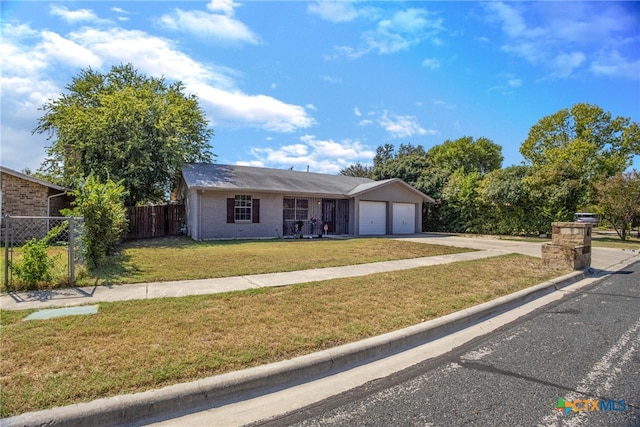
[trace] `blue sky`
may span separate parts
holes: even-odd
[[[250,165],[331,173],[356,162],[371,164],[378,145],[408,143],[430,147],[465,136],[488,138],[503,147],[504,167],[523,162],[519,149],[529,130],[541,118],[580,102],[595,104],[615,115],[640,121],[640,2],[363,2],[215,1],[119,1],[1,2],[2,36],[0,46],[2,71],[1,164],[15,170],[37,169],[45,157],[46,135],[32,135],[44,101],[58,97],[79,71],[88,67],[107,73],[112,66],[131,62],[141,73],[184,82],[187,92],[196,94],[216,134],[211,142],[218,163]],[[634,167],[640,170],[640,157],[634,158]]]

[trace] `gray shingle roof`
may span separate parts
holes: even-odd
[[[210,164],[191,164],[183,168],[182,173],[188,188],[199,190],[245,190],[249,191],[294,194],[353,197],[392,184],[398,184],[420,195],[425,201],[433,203],[433,199],[414,188],[400,179],[396,178],[379,181],[375,181],[368,178],[362,178],[278,169],[265,168],[234,165]]]
[[[248,190],[268,192],[308,194],[346,195],[361,184],[375,183],[372,179],[317,173],[233,165],[209,164],[192,164],[183,168],[182,173],[188,187],[195,189]]]

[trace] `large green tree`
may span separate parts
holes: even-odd
[[[595,193],[598,213],[613,226],[621,240],[626,240],[630,234],[631,228],[634,222],[640,218],[640,173],[636,170],[626,173],[620,173],[596,183],[595,188]]]
[[[481,208],[477,201],[479,184],[482,178],[480,172],[474,171],[466,174],[461,167],[451,175],[442,191],[443,203],[440,214],[444,220],[448,231],[477,233],[481,231],[483,226],[483,218],[481,214]]]
[[[411,144],[401,144],[396,152],[394,145],[386,144],[377,148],[372,173],[372,179],[379,180],[394,178],[399,178],[412,185],[418,181],[428,166],[426,154],[422,146],[414,146]]]
[[[482,219],[483,232],[499,234],[517,234],[537,232],[538,228],[534,216],[534,205],[524,184],[524,179],[531,168],[527,166],[513,166],[503,169],[496,169],[485,175],[479,185],[477,202],[481,207],[480,215]]]
[[[637,122],[631,122],[629,118],[615,117],[598,106],[584,103],[574,104],[570,109],[563,109],[551,115],[544,117],[531,127],[527,138],[520,147],[521,154],[534,168],[545,167],[552,169],[557,165],[567,165],[579,173],[583,185],[587,188],[601,175],[608,177],[622,172],[631,165],[634,155],[640,154],[640,128]]]
[[[493,170],[501,168],[503,160],[502,149],[500,145],[496,144],[487,138],[481,137],[474,140],[473,137],[468,136],[453,140],[446,140],[443,144],[432,147],[426,154],[432,165],[446,169],[452,172],[462,169],[463,173],[467,173],[477,172],[483,175]]]
[[[551,223],[558,221],[570,221],[583,204],[587,188],[584,184],[580,170],[570,163],[560,163],[535,167],[531,168],[530,173],[523,178],[523,184],[531,199],[532,205],[529,213],[532,225],[537,224],[538,231],[547,233],[551,232]]]
[[[112,67],[106,75],[89,68],[81,71],[66,88],[68,92],[53,100],[49,100],[41,109],[45,111],[33,133],[47,133],[51,143],[47,151],[48,157],[39,170],[51,179],[68,186],[92,174],[99,182],[122,181],[128,196],[126,203],[131,204],[162,201],[172,189],[180,170],[186,163],[211,161],[210,140],[213,134],[195,95],[187,95],[181,82],[168,82],[163,78],[148,77],[137,72],[131,64]]]

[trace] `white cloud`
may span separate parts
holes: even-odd
[[[236,125],[258,127],[270,131],[287,133],[297,129],[306,128],[315,124],[315,120],[307,114],[303,107],[286,103],[272,97],[264,95],[250,95],[237,91],[232,92],[219,89],[204,83],[194,83],[189,85],[189,89],[193,90],[198,96],[213,123],[226,122],[236,123]]]
[[[212,0],[207,4],[207,9],[208,9],[214,12],[221,12],[226,15],[230,16],[234,15],[236,6],[237,7],[241,5],[230,0]]]
[[[0,59],[2,66],[2,76],[30,77],[47,67],[47,58],[40,52],[38,52],[33,48],[26,46],[23,40],[38,37],[38,33],[34,31],[27,25],[22,25],[16,26],[9,24],[2,24],[2,37],[0,39]]]
[[[375,28],[363,32],[361,37],[364,42],[363,46],[356,48],[349,46],[335,46],[333,53],[325,56],[328,61],[343,57],[351,59],[355,59],[371,52],[377,52],[381,54],[390,54],[407,49],[429,39],[435,46],[443,44],[438,35],[444,30],[442,18],[437,17],[425,9],[419,8],[410,8],[403,10],[398,10],[386,16],[381,18],[382,11],[369,9],[364,12],[358,12],[360,16],[365,16],[371,20],[375,21]],[[326,8],[337,8],[345,6],[349,3],[337,2],[327,2]]]
[[[510,95],[514,93],[514,89],[521,87],[522,83],[521,79],[510,73],[505,73],[499,76],[500,82],[497,86],[489,87],[489,92],[497,91],[504,95]]]
[[[112,6],[111,11],[121,15],[117,17],[118,22],[119,21],[124,22],[129,21],[129,12],[122,8],[118,7],[113,7]]]
[[[565,78],[572,75],[573,71],[581,66],[585,62],[586,58],[583,52],[572,52],[570,53],[563,53],[554,58],[551,65],[553,69],[552,76]]]
[[[343,57],[350,59],[356,59],[367,53],[367,49],[355,49],[349,46],[335,46],[333,49],[333,53],[331,54],[324,55],[324,60],[334,60]]]
[[[358,12],[352,3],[347,1],[317,1],[309,4],[307,10],[311,13],[319,16],[326,20],[336,23],[354,21],[358,16]]]
[[[507,4],[503,2],[491,2],[486,4],[486,6],[501,22],[503,31],[511,38],[535,38],[543,35],[543,30],[539,28],[529,28],[523,16],[523,13],[519,6],[511,3]]]
[[[109,30],[101,30],[85,28],[67,35],[69,39],[89,50],[106,64],[132,63],[140,70],[147,74],[157,76],[163,75],[172,79],[180,80],[186,83],[193,81],[205,81],[216,86],[226,88],[233,88],[235,84],[228,70],[209,67],[194,60],[174,47],[173,43],[164,39],[150,35],[142,31],[113,28]]]
[[[354,114],[359,117],[363,115],[362,114],[359,109],[358,107],[354,107]]]
[[[388,132],[390,133],[393,138],[405,138],[417,135],[436,135],[438,131],[424,129],[418,122],[415,116],[406,115],[406,116],[391,114],[389,112],[385,111],[378,121],[381,126]]]
[[[248,165],[261,166],[268,164],[272,167],[288,168],[292,167],[296,170],[306,170],[307,165],[311,172],[337,174],[340,169],[359,162],[369,164],[375,155],[375,151],[358,141],[347,139],[338,142],[331,139],[325,140],[319,139],[314,135],[304,135],[299,138],[300,143],[271,148],[253,148],[249,151],[257,159],[238,163]]]
[[[606,60],[602,52],[621,52],[629,45],[637,46],[638,15],[629,12],[625,3],[608,3],[574,2],[554,3],[488,2],[484,4],[488,12],[487,19],[500,25],[505,36],[502,46],[503,51],[520,57],[532,64],[548,71],[550,78],[569,78],[577,72],[586,70],[598,75],[605,74],[610,76],[637,79],[637,66],[630,57],[636,48],[629,49],[629,57],[616,57],[619,62]]]
[[[215,13],[209,13],[197,10],[185,11],[177,8],[170,14],[165,14],[159,18],[159,23],[167,28],[190,33],[205,40],[210,40],[226,42],[244,42],[254,44],[258,44],[258,37],[243,23],[234,18],[234,8],[238,5],[230,1],[221,1],[215,0],[208,4],[209,9],[215,12],[221,11],[223,14]]]
[[[53,32],[47,31],[43,31],[41,35],[42,37],[42,43],[36,48],[44,53],[48,60],[53,59],[68,66],[83,68],[90,66],[96,68],[100,67],[102,63],[101,59],[90,50],[71,40],[65,38]]]
[[[434,70],[440,67],[440,62],[438,59],[432,58],[427,58],[429,59],[424,59],[422,63],[423,66],[432,70]]]
[[[290,132],[296,129],[309,127],[315,123],[303,107],[286,103],[269,96],[245,94],[237,88],[234,79],[234,71],[224,68],[216,68],[199,63],[178,50],[168,41],[142,32],[119,29],[104,31],[86,29],[72,34],[71,38],[78,43],[82,43],[96,55],[103,59],[104,63],[130,62],[145,74],[158,76],[162,75],[168,78],[182,81],[190,93],[196,93],[201,101],[209,119],[216,122],[230,121],[240,126],[245,125],[280,132]]]
[[[597,75],[602,75],[606,76],[627,78],[633,80],[640,80],[640,59],[634,61],[622,56],[617,50],[598,55],[591,64],[590,71]]]
[[[92,10],[88,9],[84,9],[70,10],[66,7],[52,4],[49,10],[51,15],[60,17],[66,22],[71,24],[75,24],[80,22],[103,23],[109,23],[110,21],[99,18]]]
[[[379,21],[375,30],[365,33],[364,37],[370,51],[372,48],[382,54],[386,54],[404,50],[425,40],[430,39],[437,44],[441,43],[437,36],[443,29],[441,18],[432,18],[430,13],[424,9],[411,8],[406,10],[395,12],[390,18]]]
[[[37,109],[49,99],[56,99],[68,82],[68,77],[89,66],[103,72],[108,72],[103,67],[123,63],[132,63],[142,74],[183,81],[186,93],[196,93],[208,119],[215,123],[224,123],[230,126],[260,128],[275,132],[290,132],[312,126],[315,122],[304,107],[287,103],[272,97],[260,94],[246,94],[237,87],[236,78],[239,73],[230,69],[196,61],[176,48],[173,42],[140,31],[130,30],[115,27],[108,30],[85,27],[65,35],[49,31],[35,31],[26,25],[2,24],[3,37],[0,41],[2,102],[3,119],[1,131],[5,142],[8,134],[20,139],[2,145],[3,156],[12,156],[12,164],[19,169],[28,166],[34,169],[38,166],[33,163],[36,156],[25,154],[24,159],[18,157],[8,148],[37,142],[40,146],[38,152],[44,152],[45,136],[31,136],[29,132],[17,132],[9,127],[22,123],[21,129],[33,129],[41,112]],[[308,103],[308,110],[314,110],[313,105]]]
[[[507,82],[508,85],[513,88],[517,88],[521,86],[522,84],[522,80],[517,78],[510,78]]]
[[[438,99],[433,101],[433,105],[437,106],[438,108],[442,108],[448,110],[452,110],[456,108],[457,106],[456,104],[452,104],[447,102],[443,100]]]
[[[21,172],[25,168],[29,168],[34,172],[45,159],[45,152],[42,147],[46,144],[45,137],[32,136],[30,131],[28,131],[29,127],[23,127],[19,128],[9,125],[3,124],[1,131],[3,142],[0,147],[0,164]],[[6,143],[8,140],[14,143],[10,144]],[[3,115],[5,113],[3,107]]]
[[[325,81],[332,84],[338,84],[342,83],[342,79],[339,78],[326,75],[321,77],[323,81]]]

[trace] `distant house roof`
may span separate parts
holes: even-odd
[[[199,190],[245,190],[281,193],[354,197],[392,183],[398,183],[419,194],[428,202],[434,202],[431,198],[418,191],[400,179],[393,179],[381,181],[375,181],[368,178],[364,178],[287,170],[234,165],[208,164],[192,164],[183,168],[182,173],[186,184],[188,188]]]
[[[0,165],[0,172],[17,177],[18,178],[33,182],[56,190],[61,191],[68,191],[69,189],[46,181],[33,176],[22,173]]]

